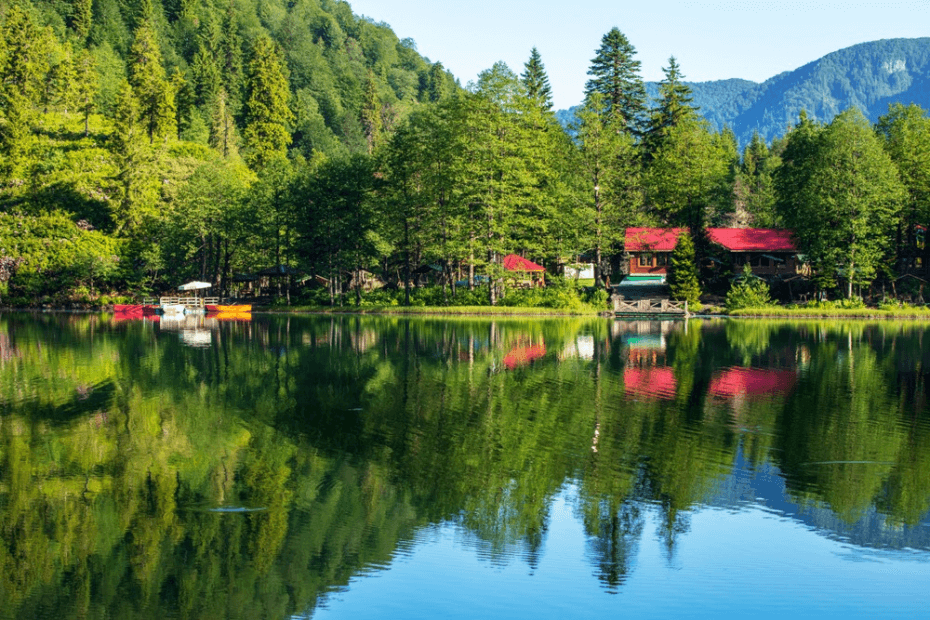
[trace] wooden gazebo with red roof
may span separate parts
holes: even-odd
[[[515,254],[509,254],[503,258],[502,264],[505,270],[510,273],[517,282],[518,285],[531,286],[544,286],[545,282],[544,278],[545,268],[527,259]]]

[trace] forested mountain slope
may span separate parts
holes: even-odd
[[[740,79],[731,79],[703,82],[685,82],[692,90],[695,104],[714,129],[731,128],[741,144],[747,144],[756,130],[768,142],[781,135],[797,122],[799,113],[803,108],[815,120],[830,122],[840,111],[857,106],[872,123],[888,111],[889,103],[916,104],[924,108],[930,107],[930,38],[914,39],[891,39],[864,43],[837,51],[792,71],[786,71],[761,83]],[[654,100],[659,95],[659,83],[646,82],[648,96]],[[565,124],[569,123],[576,108],[558,113],[559,120]],[[686,65],[683,69],[686,76],[689,70]]]
[[[830,54],[793,71],[782,73],[760,84],[742,80],[728,80],[690,84],[696,103],[705,117],[717,128],[730,125],[742,143],[747,144],[755,130],[767,141],[782,134],[797,122],[799,112],[803,109],[814,119],[829,123],[840,111],[857,106],[872,123],[888,112],[889,103],[917,104],[925,108],[930,106],[930,38],[883,40],[860,44]],[[657,94],[657,86],[650,84],[651,92]]]
[[[369,80],[382,106],[382,115],[388,123],[394,122],[416,101],[434,99],[456,87],[454,79],[438,62],[434,65],[417,53],[413,40],[399,40],[389,26],[354,15],[348,2],[338,0],[113,0],[26,1],[15,3],[0,0],[0,18],[15,4],[27,11],[38,28],[48,27],[59,44],[67,42],[75,53],[86,47],[94,58],[100,86],[95,98],[96,110],[108,117],[114,111],[119,85],[132,73],[132,47],[137,30],[150,14],[166,74],[183,80],[187,90],[175,96],[178,107],[193,105],[188,119],[179,126],[181,139],[205,143],[216,92],[225,90],[234,117],[241,130],[248,64],[255,41],[265,34],[273,40],[286,66],[286,75],[291,97],[293,146],[305,151],[343,149],[354,151],[366,148],[361,113]],[[65,56],[63,50],[46,44],[47,62],[56,66]]]

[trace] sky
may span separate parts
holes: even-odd
[[[348,0],[354,12],[391,26],[398,38],[414,38],[419,53],[449,69],[465,86],[500,59],[520,74],[534,46],[539,50],[552,86],[555,109],[563,109],[581,103],[589,65],[604,35],[616,25],[636,49],[645,81],[659,81],[670,56],[675,56],[688,82],[740,78],[761,82],[784,71],[792,70],[851,45],[880,39],[930,37],[930,0],[871,2],[848,0],[843,2],[783,0],[774,1],[680,0],[534,0]]]

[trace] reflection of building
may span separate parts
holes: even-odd
[[[506,367],[511,370],[521,366],[527,365],[536,359],[543,357],[546,353],[546,349],[544,343],[534,344],[523,343],[519,343],[512,347],[504,357],[503,362]]]
[[[661,399],[666,400],[674,399],[676,394],[677,382],[672,368],[663,366],[664,367],[647,367],[643,368],[627,367],[624,371],[624,382],[626,396],[640,399],[651,400]]]
[[[709,394],[717,398],[728,399],[740,396],[755,397],[774,394],[785,394],[792,390],[797,380],[795,372],[788,370],[767,370],[754,368],[732,367],[714,374],[709,387]]]

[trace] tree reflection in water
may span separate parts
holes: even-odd
[[[399,546],[427,524],[454,523],[481,541],[491,556],[507,557],[515,547],[533,569],[544,550],[553,499],[571,487],[592,570],[608,591],[619,591],[634,572],[648,510],[657,510],[668,562],[674,562],[677,541],[687,535],[690,516],[704,504],[736,502],[731,478],[736,469],[779,472],[798,517],[864,545],[930,549],[926,528],[917,527],[930,508],[930,425],[927,406],[928,330],[919,324],[736,322],[621,323],[602,320],[441,320],[356,317],[255,318],[249,323],[214,323],[208,346],[192,347],[152,322],[116,322],[102,316],[0,314],[0,608],[2,617],[283,617],[313,609],[322,593],[345,584],[359,569],[387,564]],[[879,518],[882,528],[860,526]]]

